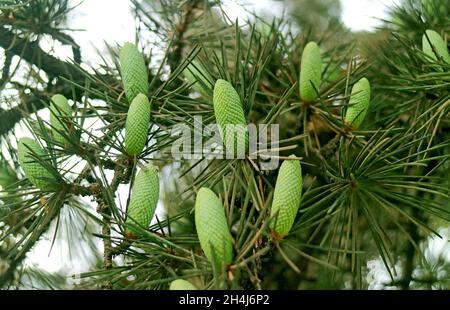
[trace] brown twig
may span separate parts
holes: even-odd
[[[47,73],[49,77],[61,77],[70,80],[79,85],[83,85],[87,74],[71,63],[63,61],[43,51],[40,47],[38,41],[30,41],[26,38],[20,37],[1,25],[0,27],[0,47],[4,48],[9,54],[18,56],[29,63],[36,66]],[[31,95],[22,96],[21,104],[8,110],[0,109],[0,118],[5,121],[1,122],[0,129],[0,135],[3,135],[13,128],[15,124],[21,120],[24,112],[32,112],[37,111],[45,107],[42,100],[47,100],[51,94],[31,88]],[[53,90],[65,96],[77,100],[83,96],[83,91],[77,89],[73,92],[73,87],[68,83],[60,79],[57,84],[57,89]],[[116,78],[108,75],[104,75],[99,78],[105,81],[115,81]],[[91,84],[91,87],[102,87],[99,85],[95,85]],[[90,96],[95,98],[95,93],[91,93]],[[76,98],[72,97],[76,94]]]
[[[97,210],[102,216],[102,229],[101,231],[103,236],[108,236],[103,239],[104,250],[103,257],[103,265],[105,269],[111,269],[112,267],[113,250],[110,236],[111,234],[111,218],[112,212],[111,208],[106,201],[105,197],[101,196],[97,198],[99,202]],[[116,163],[114,171],[114,175],[109,187],[112,194],[114,196],[120,184],[129,181],[131,176],[132,170],[133,162],[126,158],[119,158]],[[107,289],[113,289],[113,283],[108,281],[103,284],[102,288]]]

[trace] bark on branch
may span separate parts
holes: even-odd
[[[84,85],[87,73],[71,63],[63,61],[47,53],[40,48],[38,41],[30,41],[15,34],[3,26],[0,26],[0,47],[4,48],[8,53],[17,56],[31,64],[46,72],[50,79],[57,78],[64,78],[80,85]],[[47,100],[52,94],[40,91],[33,91],[31,95],[23,96],[20,103],[16,106],[8,110],[0,109],[0,119],[2,119],[0,126],[0,135],[3,135],[13,128],[15,124],[21,120],[24,113],[31,113],[39,110],[45,107],[41,100]],[[80,89],[73,90],[73,86],[61,79],[59,79],[54,91],[75,100],[79,100],[84,92]],[[118,82],[115,77],[108,75],[104,75],[99,77],[103,81]],[[104,87],[91,82],[90,87],[94,89]],[[95,98],[95,94],[91,94],[91,97]]]

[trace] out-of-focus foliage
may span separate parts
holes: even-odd
[[[291,16],[293,21],[300,27],[301,31],[310,31],[317,35],[319,35],[324,32],[327,28],[336,27],[343,27],[339,23],[342,12],[342,5],[340,0],[319,0],[315,1],[301,0],[284,0],[287,10],[287,13]]]

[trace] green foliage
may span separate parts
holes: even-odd
[[[247,139],[246,127],[247,125],[242,104],[239,95],[230,83],[224,80],[220,79],[216,81],[214,88],[213,102],[214,108],[214,113],[221,135],[223,143],[229,151],[236,155],[241,145],[246,147]],[[228,127],[228,125],[239,125],[239,128]]]
[[[1,185],[3,189],[4,188],[9,186],[17,181],[17,176],[15,172],[4,159],[2,155],[0,155],[0,187]]]
[[[192,84],[192,88],[196,90],[198,92],[204,95],[207,95],[207,92],[205,92],[205,87],[209,86],[209,82],[207,78],[207,72],[198,61],[194,60],[184,69],[183,74],[189,83]]]
[[[169,289],[181,283],[203,289],[249,289],[448,288],[449,262],[444,255],[429,250],[435,240],[446,240],[450,217],[450,156],[450,63],[446,62],[449,8],[438,0],[420,1],[406,0],[391,12],[395,20],[372,33],[352,33],[338,22],[340,7],[338,1],[291,1],[286,8],[303,7],[287,13],[293,18],[268,21],[258,16],[247,22],[231,21],[218,1],[132,0],[136,22],[136,38],[141,50],[129,42],[120,48],[110,41],[102,53],[103,63],[91,64],[88,54],[82,56],[64,24],[68,1],[38,0],[1,8],[0,52],[6,57],[2,69],[0,123],[2,154],[0,165],[0,252],[0,287],[143,289]],[[170,151],[180,137],[171,134],[180,125],[193,131],[216,123],[223,126],[222,139],[227,140],[226,124],[256,125],[260,134],[279,124],[279,137],[268,135],[268,151],[255,158],[228,159],[195,153],[187,158],[175,158]],[[69,274],[51,276],[39,269],[26,268],[29,252],[47,239],[78,265],[86,255],[89,259],[69,284]],[[58,57],[59,45],[45,51],[43,39],[72,46],[74,61],[65,61]],[[199,142],[207,142],[212,136],[205,130],[198,136],[185,135],[193,151]],[[47,104],[56,93],[70,99],[73,106],[55,103]],[[263,170],[266,161],[279,160],[280,165],[271,170]],[[380,283],[377,273],[386,272],[390,280]],[[23,136],[23,130],[31,138],[17,142],[16,135]],[[20,59],[20,70],[15,70],[13,58]],[[139,50],[152,51],[145,57]],[[237,139],[248,136],[242,130]]]

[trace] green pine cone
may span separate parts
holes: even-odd
[[[355,129],[359,128],[363,121],[365,117],[370,102],[371,90],[369,81],[365,78],[361,78],[357,83],[355,83],[352,89],[350,98],[349,103],[345,117],[345,121]]]
[[[288,234],[292,227],[300,205],[302,193],[302,187],[303,183],[302,178],[302,174],[300,162],[296,160],[285,160],[282,164],[279,170],[276,182],[271,210],[271,215],[273,218],[269,225],[272,230],[282,238]],[[293,154],[289,157],[295,157]]]
[[[213,98],[214,111],[217,124],[224,144],[227,150],[235,156],[241,145],[243,150],[245,152],[246,151],[248,138],[247,133],[247,125],[242,104],[241,103],[239,95],[230,83],[224,80],[218,79],[215,84]],[[228,127],[228,125],[238,125],[235,127]]]
[[[58,183],[53,175],[46,168],[36,161],[36,157],[43,161],[45,161],[48,157],[48,155],[44,149],[34,140],[28,137],[24,137],[19,140],[18,145],[18,156],[19,162],[26,176],[34,186],[44,191],[51,191],[58,187]]]
[[[197,290],[197,289],[194,285],[187,281],[182,279],[178,279],[173,281],[172,281],[169,288],[171,290]]]
[[[159,197],[159,178],[157,170],[153,165],[150,164],[141,169],[135,178],[132,190],[131,198],[129,204],[125,223],[131,225],[139,226],[144,229],[148,228],[154,215]],[[126,228],[126,234],[130,237],[135,237],[139,236],[139,230],[130,226]]]
[[[50,123],[52,128],[52,132],[54,140],[61,144],[65,144],[65,138],[58,132],[67,132],[67,125],[65,125],[64,117],[72,117],[72,110],[66,98],[63,95],[57,94],[52,96],[51,100],[50,109]]]
[[[147,95],[148,89],[148,77],[147,70],[143,56],[134,44],[127,42],[123,46],[120,52],[120,69],[125,92],[127,98],[129,102],[132,102],[135,97],[140,93]]]
[[[445,61],[445,62],[450,64],[450,55],[449,55],[446,42],[443,39],[436,31],[428,29],[424,35],[423,33],[422,40],[422,49],[425,54],[434,60],[438,60],[437,54],[441,60]],[[435,51],[432,50],[434,46]],[[433,45],[430,45],[430,41],[431,43]],[[427,38],[428,35],[428,40]]]
[[[302,54],[300,72],[300,95],[301,99],[307,102],[313,102],[317,97],[317,91],[319,91],[321,80],[322,67],[321,52],[319,46],[314,42],[309,42],[305,47]],[[314,86],[313,88],[312,83]]]
[[[221,270],[224,264],[230,264],[233,260],[233,252],[232,239],[225,215],[224,208],[218,197],[208,188],[202,187],[198,192],[195,204],[195,225],[201,247],[209,261],[219,270]]]
[[[125,133],[125,137],[124,141],[125,145],[125,151],[130,155],[139,155],[145,147],[147,140],[150,121],[151,106],[149,102],[147,97],[143,94],[138,94],[133,100],[129,108],[126,120]]]

